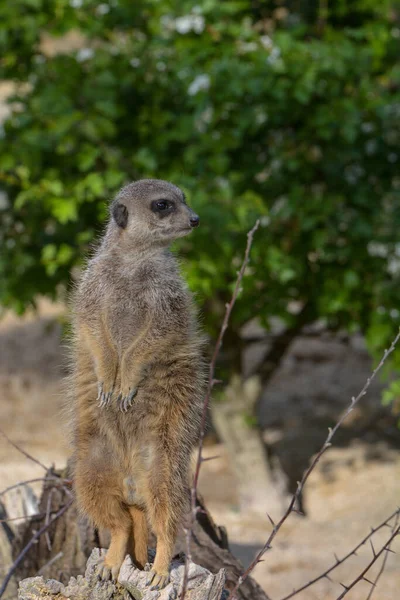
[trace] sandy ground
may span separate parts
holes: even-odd
[[[254,575],[273,600],[281,600],[290,592],[318,575],[335,562],[334,553],[340,558],[350,551],[368,532],[396,509],[400,496],[400,458],[398,452],[383,445],[371,460],[370,451],[360,442],[355,442],[348,447],[331,449],[313,475],[306,489],[307,517],[291,516],[276,538],[263,563],[257,566]],[[64,465],[68,452],[60,412],[62,397],[60,381],[63,375],[60,346],[60,328],[56,318],[63,312],[60,308],[43,304],[41,310],[42,318],[29,315],[21,321],[10,315],[0,322],[0,425],[11,439],[45,464]],[[237,506],[236,483],[224,448],[220,445],[205,448],[208,455],[218,454],[219,458],[204,464],[201,477],[200,489],[216,522],[226,526],[233,551],[247,564],[267,538],[271,528],[267,518],[241,513]],[[296,596],[300,600],[336,600],[344,590],[338,582],[349,584],[372,559],[372,549],[367,543],[357,554],[331,574],[333,583],[325,579]],[[0,489],[23,480],[42,476],[43,472],[40,466],[30,462],[1,437],[0,442]],[[371,597],[377,600],[396,600],[400,598],[400,554],[388,555],[385,571]],[[370,587],[369,583],[362,581],[345,596],[350,600],[367,600]],[[391,533],[385,528],[374,535],[374,547],[377,552]],[[379,561],[366,576],[373,580],[381,565]],[[400,552],[400,538],[393,543],[392,549]]]

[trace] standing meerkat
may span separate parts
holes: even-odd
[[[199,332],[191,295],[180,275],[177,263],[168,248],[172,241],[187,234],[199,224],[199,218],[186,203],[184,193],[177,187],[162,180],[140,180],[124,187],[111,204],[109,223],[102,241],[83,274],[73,299],[74,327],[73,362],[73,411],[74,481],[78,505],[97,527],[110,529],[111,544],[99,567],[100,577],[116,579],[127,551],[140,569],[147,563],[148,525],[157,537],[156,555],[147,583],[159,590],[169,582],[169,569],[178,527],[187,508],[191,453],[198,439],[205,379],[203,357],[204,338]]]

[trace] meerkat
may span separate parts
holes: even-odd
[[[205,382],[203,357],[204,337],[199,330],[192,297],[180,274],[177,262],[169,248],[172,241],[188,234],[199,225],[199,218],[188,205],[181,190],[173,184],[160,180],[141,180],[125,186],[111,203],[109,221],[104,235],[73,293],[73,414],[74,482],[78,506],[92,521],[96,527],[109,529],[112,543],[99,565],[99,577],[116,579],[125,556],[129,552],[136,566],[143,569],[148,561],[148,526],[157,537],[156,555],[147,582],[154,589],[161,589],[169,582],[169,569],[178,527],[187,509],[191,455],[198,438]]]

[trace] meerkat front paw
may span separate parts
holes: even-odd
[[[169,582],[170,579],[169,572],[159,572],[152,567],[149,572],[149,576],[146,581],[146,586],[152,584],[150,591],[159,590],[163,589]]]
[[[98,384],[98,392],[97,401],[99,401],[99,408],[103,408],[109,405],[111,401],[114,389],[113,388],[109,389],[105,386],[106,385],[102,382]]]
[[[122,391],[121,391],[119,395],[118,394],[117,402],[121,411],[123,412],[127,412],[130,407],[132,406],[133,400],[137,393],[137,387],[134,387],[129,389],[126,393]]]

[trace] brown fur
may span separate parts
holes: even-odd
[[[187,506],[191,451],[197,442],[204,387],[204,367],[202,357],[203,338],[198,331],[191,296],[181,278],[177,264],[167,247],[176,238],[188,234],[198,219],[188,206],[180,189],[161,180],[142,180],[124,187],[111,205],[111,218],[100,246],[88,264],[74,295],[74,371],[72,379],[74,395],[73,412],[74,478],[78,505],[98,528],[109,528],[112,541],[101,568],[102,577],[116,577],[127,550],[141,569],[147,561],[148,524],[157,536],[157,552],[149,581],[160,588],[168,582],[168,570],[178,526]],[[158,210],[158,201],[169,201],[171,208]]]

